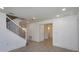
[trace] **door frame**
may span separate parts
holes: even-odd
[[[51,32],[52,37],[51,42],[52,40],[51,44],[53,47],[53,23],[48,23],[44,24],[44,41],[45,39],[45,25],[48,24],[46,25],[51,24],[52,26],[51,30],[52,34]]]

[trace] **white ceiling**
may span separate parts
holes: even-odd
[[[62,17],[76,14],[79,12],[79,8],[75,7],[70,8],[72,7],[6,7],[2,10],[6,13],[9,14],[11,14],[21,18],[26,18],[24,19],[30,20],[34,17],[35,17],[37,21],[45,20],[49,19],[56,18],[56,15],[60,15],[60,17]],[[63,8],[64,8],[68,9],[66,11],[62,11]],[[12,13],[13,13],[14,14],[12,14]]]

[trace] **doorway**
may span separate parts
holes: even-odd
[[[50,46],[51,48],[53,43],[52,39],[53,41],[52,36],[52,23],[48,23],[50,24],[44,24],[44,39],[45,43],[44,43],[46,47],[50,48]]]

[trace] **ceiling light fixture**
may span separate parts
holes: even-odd
[[[35,20],[37,18],[33,17],[32,20]]]
[[[48,27],[48,30],[50,30],[50,27]]]
[[[66,11],[66,8],[63,8],[62,11]]]

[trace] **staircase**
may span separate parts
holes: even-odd
[[[22,36],[18,34],[20,33],[16,33],[18,32],[13,30],[12,32],[11,28],[8,27],[6,21],[6,14],[0,12],[0,52],[7,52],[11,50],[12,50],[25,46],[27,42],[27,38],[26,37],[22,37]],[[12,23],[12,24],[16,25],[16,27],[24,31],[26,30],[18,25],[8,17],[7,17]],[[26,36],[26,35],[25,34],[25,36]]]
[[[17,19],[12,20],[11,18],[7,16],[6,20],[7,22],[6,21],[6,25],[7,29],[13,32],[19,36],[25,39],[26,39],[26,28],[21,27],[19,24],[21,21],[20,19],[15,20]],[[7,21],[7,20],[8,20],[9,21]]]

